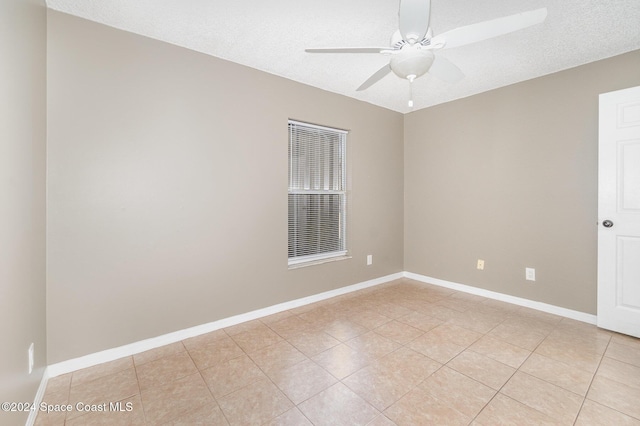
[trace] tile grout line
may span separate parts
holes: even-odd
[[[269,382],[277,389],[282,393],[285,398],[294,406],[283,412],[278,414],[274,417],[268,420],[269,422],[289,411],[295,407],[309,422],[313,424],[311,421],[298,407],[299,404],[295,404],[284,391],[280,388],[260,365],[257,364],[250,354],[246,352],[243,348],[238,345],[245,354],[256,366],[264,375]],[[263,325],[276,334],[286,342],[293,347],[304,356],[306,360],[310,360],[313,362],[308,356],[300,351],[290,342],[283,336],[279,334],[276,330],[272,329],[269,325],[258,319]],[[261,350],[268,347],[273,346],[280,342],[277,342],[267,345],[257,350]],[[292,364],[294,366],[306,361],[305,360]],[[257,382],[253,382],[241,388],[242,389]],[[307,398],[309,399],[316,395],[315,394]],[[298,315],[291,313],[295,316],[299,318]],[[233,339],[233,335],[229,337]],[[233,341],[238,344],[235,340]],[[304,321],[301,317],[300,319]],[[240,389],[237,389],[235,392]]]
[[[182,341],[180,342],[184,348],[195,367],[197,371],[200,376],[213,400],[214,400],[222,415],[228,424],[230,424],[230,422],[216,397],[214,396],[212,391],[207,382],[202,374],[202,370],[198,366],[194,360],[192,355]],[[228,336],[225,331],[225,336],[230,337]],[[170,420],[172,421],[176,419]]]
[[[140,386],[140,382],[138,374],[138,367],[135,361],[135,359],[132,355],[132,361],[134,368],[134,372],[136,376],[136,380],[138,388],[139,393],[138,394],[140,398],[140,404],[142,409],[144,422],[146,424],[148,423],[147,416],[143,401],[142,400],[142,390]]]
[[[500,392],[500,391],[519,369],[519,366],[518,369],[514,369],[514,371],[505,382],[484,405],[476,414],[469,423],[471,425],[484,410],[494,399]],[[483,336],[479,338],[466,348],[465,347],[465,351],[469,350],[476,352],[469,348],[472,346],[472,345],[483,337],[488,335],[492,331],[500,325],[504,323],[511,315],[509,316],[496,325],[487,332],[483,334]],[[461,354],[458,354],[446,363],[445,365],[449,364],[453,360]],[[457,372],[465,376],[482,384],[484,384],[472,378],[463,373]],[[495,360],[496,362],[500,362],[502,364],[500,361]],[[479,354],[485,356],[487,355]],[[522,363],[526,362],[526,358],[524,362]],[[527,357],[527,360],[530,355]],[[490,386],[484,385],[488,387]],[[463,353],[464,351],[460,352]]]
[[[509,380],[518,372],[521,371],[522,374],[526,374],[530,376],[543,381],[552,385],[557,386],[545,380],[532,376],[525,372],[520,370],[521,368],[527,361],[550,335],[556,330],[558,325],[561,321],[561,320],[554,324],[553,328],[550,332],[546,334],[545,338],[540,341],[530,353],[527,357],[520,365],[512,375]],[[509,396],[505,394],[501,394],[534,410],[539,413],[547,417],[551,418],[552,417],[529,405],[514,399]],[[498,393],[505,387],[508,382],[508,380],[501,388]]]
[[[471,422],[473,422],[499,393],[504,396],[513,400],[513,398],[500,392],[517,372],[528,375],[544,382],[575,394],[583,398],[583,404],[586,397],[586,393],[584,397],[570,390],[564,388],[555,384],[531,375],[521,370],[521,368],[526,362],[535,352],[538,347],[556,330],[557,330],[559,325],[562,321],[562,319],[555,323],[552,331],[548,332],[545,337],[537,344],[535,348],[531,350],[515,345],[514,346],[528,351],[530,353],[527,356],[518,367],[514,369],[514,371],[500,388],[496,392],[493,396],[474,417]],[[489,335],[490,332],[506,321],[509,317],[513,317],[515,315],[510,315],[483,335],[483,337]],[[526,406],[547,417],[551,418],[550,416],[540,411],[535,408],[516,400],[514,400]],[[576,414],[576,419],[574,419],[574,424],[582,407],[582,405]],[[460,355],[458,355],[445,363],[447,364]],[[459,372],[469,378],[475,380],[475,379],[463,373]],[[470,350],[474,352],[469,346],[464,350]],[[497,337],[496,339],[504,342],[504,340]],[[596,376],[595,375],[595,372],[591,379]],[[601,358],[604,357],[604,353]],[[500,361],[494,360],[496,361],[502,363]],[[501,363],[503,364],[509,366],[507,364]]]
[[[609,341],[608,339],[607,345],[600,358],[598,365],[593,374],[590,381],[579,409],[574,420],[573,425],[575,425],[586,400],[594,380],[597,374],[603,359],[607,350],[612,339],[612,336],[609,336]]]
[[[528,373],[520,370],[521,368],[526,362],[535,352],[538,348],[552,333],[558,329],[558,325],[563,321],[561,320],[554,324],[553,330],[546,334],[544,339],[539,342],[533,350],[531,350],[529,354],[526,358],[514,372],[510,377],[501,387],[496,394],[500,393],[501,391],[511,378],[518,372],[520,372],[534,378],[542,381],[548,384],[552,385],[569,392],[582,397],[582,403],[580,408],[577,412],[572,424],[574,424],[578,417],[585,399],[586,399],[586,393],[584,397],[583,396],[543,379],[539,378]],[[528,405],[512,398],[505,394],[501,394],[504,396],[522,404],[547,417],[552,417],[535,408]],[[595,377],[595,373],[594,373],[591,380]]]

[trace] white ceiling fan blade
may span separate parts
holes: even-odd
[[[388,47],[347,47],[343,48],[315,48],[305,49],[305,52],[312,53],[380,53],[391,49]]]
[[[355,91],[362,91],[367,89],[380,80],[392,71],[390,66],[391,65],[387,64],[377,71],[371,76],[362,84]]]
[[[455,83],[464,78],[464,75],[460,69],[455,65],[447,59],[441,56],[436,55],[434,61],[431,66],[428,72],[437,78],[450,83]]]
[[[430,12],[430,0],[401,0],[399,12],[399,29],[402,36],[405,41],[411,42],[412,40],[417,42],[422,40],[425,36],[429,28]]]
[[[444,43],[444,48],[451,48],[465,45],[481,41],[519,30],[542,22],[546,19],[547,13],[547,8],[542,8],[535,10],[516,14],[458,28],[433,37],[432,44]]]

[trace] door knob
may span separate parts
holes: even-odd
[[[603,226],[607,228],[611,228],[613,226],[613,222],[610,220],[606,220],[602,222]]]

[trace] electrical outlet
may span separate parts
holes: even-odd
[[[535,281],[535,269],[533,268],[525,268],[525,276],[526,280],[533,281]]]
[[[484,270],[484,260],[480,259],[478,259],[477,262],[477,269],[480,270]]]
[[[34,364],[34,343],[31,343],[28,350],[28,373],[31,374],[33,370]]]
[[[372,265],[373,263],[373,259],[372,255],[367,255],[367,265]]]

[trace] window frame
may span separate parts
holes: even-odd
[[[294,194],[318,194],[325,195],[336,194],[340,196],[341,202],[339,217],[338,231],[340,236],[340,241],[341,249],[337,250],[300,256],[288,257],[288,266],[292,268],[348,258],[347,239],[347,204],[347,136],[349,132],[346,130],[289,119],[288,126],[288,196]],[[342,190],[308,190],[292,188],[292,159],[291,154],[293,142],[291,125],[303,128],[312,129],[332,133],[339,136],[340,152],[341,163],[339,166],[341,170],[342,180]],[[291,218],[288,213],[288,241],[292,226],[290,222]]]

